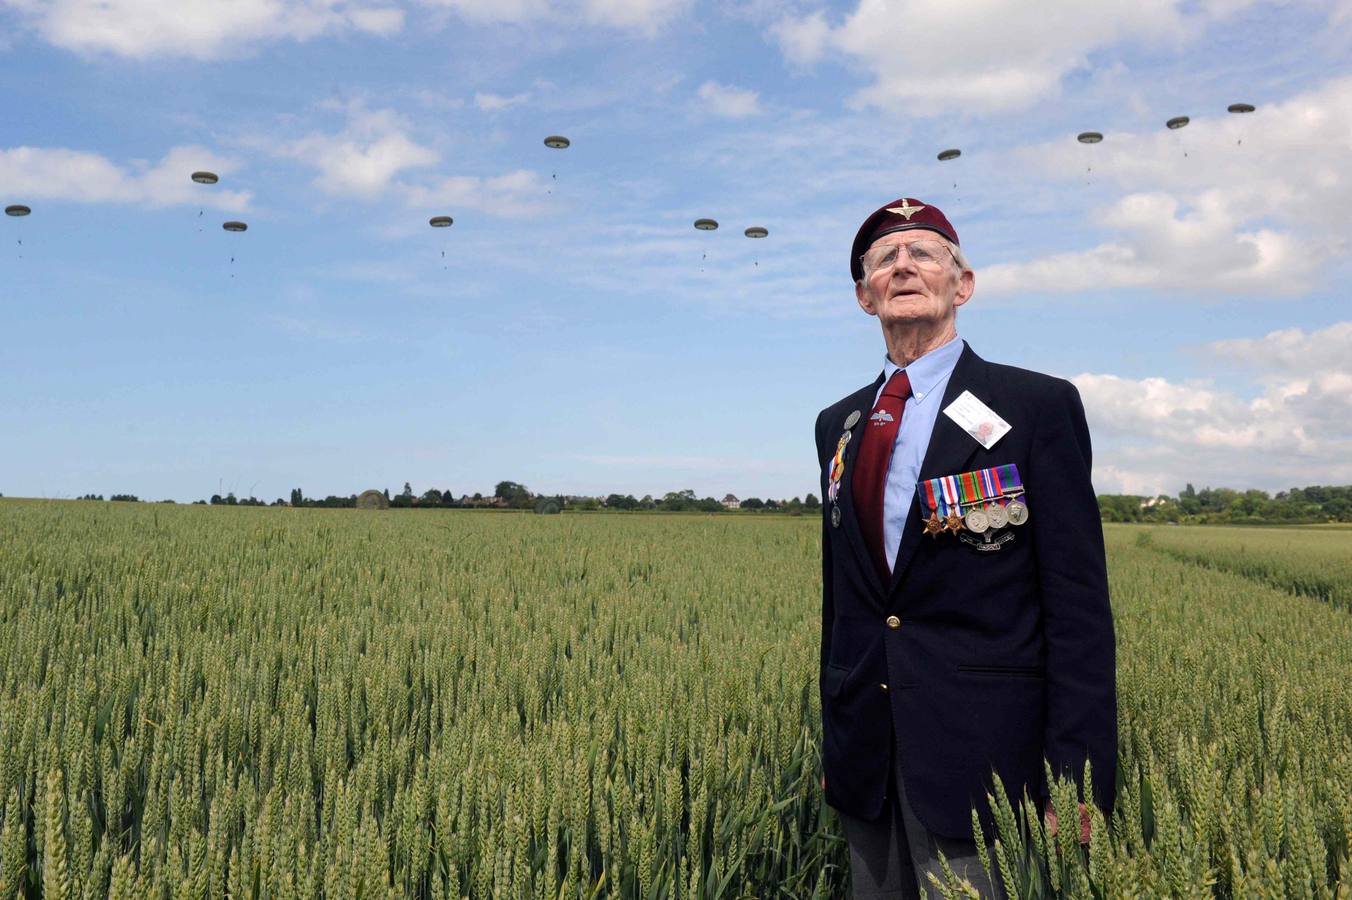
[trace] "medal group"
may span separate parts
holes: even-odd
[[[1016,464],[1011,463],[954,475],[941,476],[923,481],[917,487],[922,507],[929,515],[923,519],[924,533],[933,538],[950,532],[977,549],[994,550],[1013,538],[1013,533],[1001,531],[1009,526],[1021,526],[1029,520],[1029,510],[1023,499],[1025,492]],[[845,469],[846,450],[853,437],[853,430],[862,414],[856,410],[847,416],[830,465],[827,492],[832,527],[840,527],[842,514],[838,501]],[[1002,435],[1009,427],[1003,423]]]
[[[931,511],[924,523],[925,533],[933,537],[949,532],[955,534],[964,531],[983,536],[986,543],[990,543],[992,533],[1009,525],[1020,526],[1028,521],[1029,511],[1022,499],[1024,491],[1016,464],[1007,464],[955,475],[943,476],[922,482],[918,487],[923,505]]]
[[[832,461],[827,492],[827,500],[831,507],[830,516],[833,527],[840,527],[841,513],[838,503],[841,479],[844,473],[845,465],[844,461],[846,449],[853,436],[852,428],[857,424],[861,415],[857,410],[850,413],[844,424],[844,430],[840,438]]]

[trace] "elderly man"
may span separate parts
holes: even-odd
[[[1117,762],[1114,642],[1101,526],[1090,480],[1090,440],[1078,391],[1068,381],[983,360],[956,334],[956,311],[974,295],[975,275],[961,252],[956,230],[937,206],[903,197],[869,215],[854,238],[849,261],[858,305],[880,322],[887,353],[879,378],[822,411],[815,424],[823,494],[823,610],[820,671],[825,798],[840,814],[849,844],[854,898],[934,896],[928,874],[941,875],[939,852],[984,895],[1004,896],[1002,885],[986,877],[972,836],[972,809],[981,814],[987,840],[994,838],[986,800],[995,774],[1015,799],[1025,791],[1046,804],[1044,765],[1081,783],[1081,798],[1110,813]],[[1095,797],[1082,796],[1085,760],[1091,762]]]

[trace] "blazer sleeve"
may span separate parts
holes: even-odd
[[[830,642],[834,614],[831,543],[827,525],[827,518],[829,514],[829,504],[826,493],[827,479],[825,474],[819,474],[819,486],[821,492],[822,529],[821,538],[822,573],[822,627],[820,647],[820,672],[823,674],[830,657]],[[818,416],[815,427],[815,436],[819,473],[824,473],[825,462],[824,455],[824,422],[826,413],[824,409]]]
[[[1046,725],[1044,751],[1053,773],[1074,779],[1083,792],[1084,760],[1090,760],[1096,805],[1110,815],[1115,791],[1117,759],[1117,731],[1114,628],[1110,608],[1102,527],[1090,476],[1092,455],[1089,434],[1080,395],[1072,383],[1058,380],[1038,414],[1025,484],[1037,565],[1046,652]]]

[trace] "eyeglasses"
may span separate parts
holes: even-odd
[[[932,240],[921,240],[904,244],[890,244],[874,247],[859,257],[865,272],[870,275],[879,269],[890,267],[896,262],[900,250],[904,247],[911,260],[917,267],[929,269],[938,269],[946,265],[945,254],[951,255],[951,251],[942,241]]]

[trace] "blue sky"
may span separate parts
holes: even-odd
[[[953,221],[978,275],[975,297],[959,314],[959,331],[983,357],[1071,378],[1081,390],[1093,431],[1099,491],[1176,492],[1186,483],[1268,488],[1352,481],[1352,317],[1347,308],[1352,196],[1352,2],[1139,1],[1019,2],[700,3],[689,0],[233,0],[0,0],[0,202],[31,205],[31,217],[0,219],[0,491],[7,496],[74,496],[88,491],[191,500],[222,490],[269,499],[411,485],[474,493],[511,478],[539,492],[796,496],[816,488],[812,424],[817,410],[876,376],[884,350],[876,323],[856,307],[846,261],[854,229],[873,208],[902,194],[940,205]],[[218,171],[218,185],[192,184],[193,169]],[[690,227],[702,215],[723,223],[713,234]],[[1094,147],[1074,141],[1087,128],[1107,135]],[[555,132],[573,140],[563,152],[542,145]],[[1235,100],[1258,106],[1250,116],[1225,113]],[[224,219],[248,221],[245,234],[222,232]],[[1177,133],[1162,124],[1174,114],[1193,118]],[[456,218],[449,230],[427,227],[437,213]],[[742,236],[753,223],[771,231],[761,242]]]

